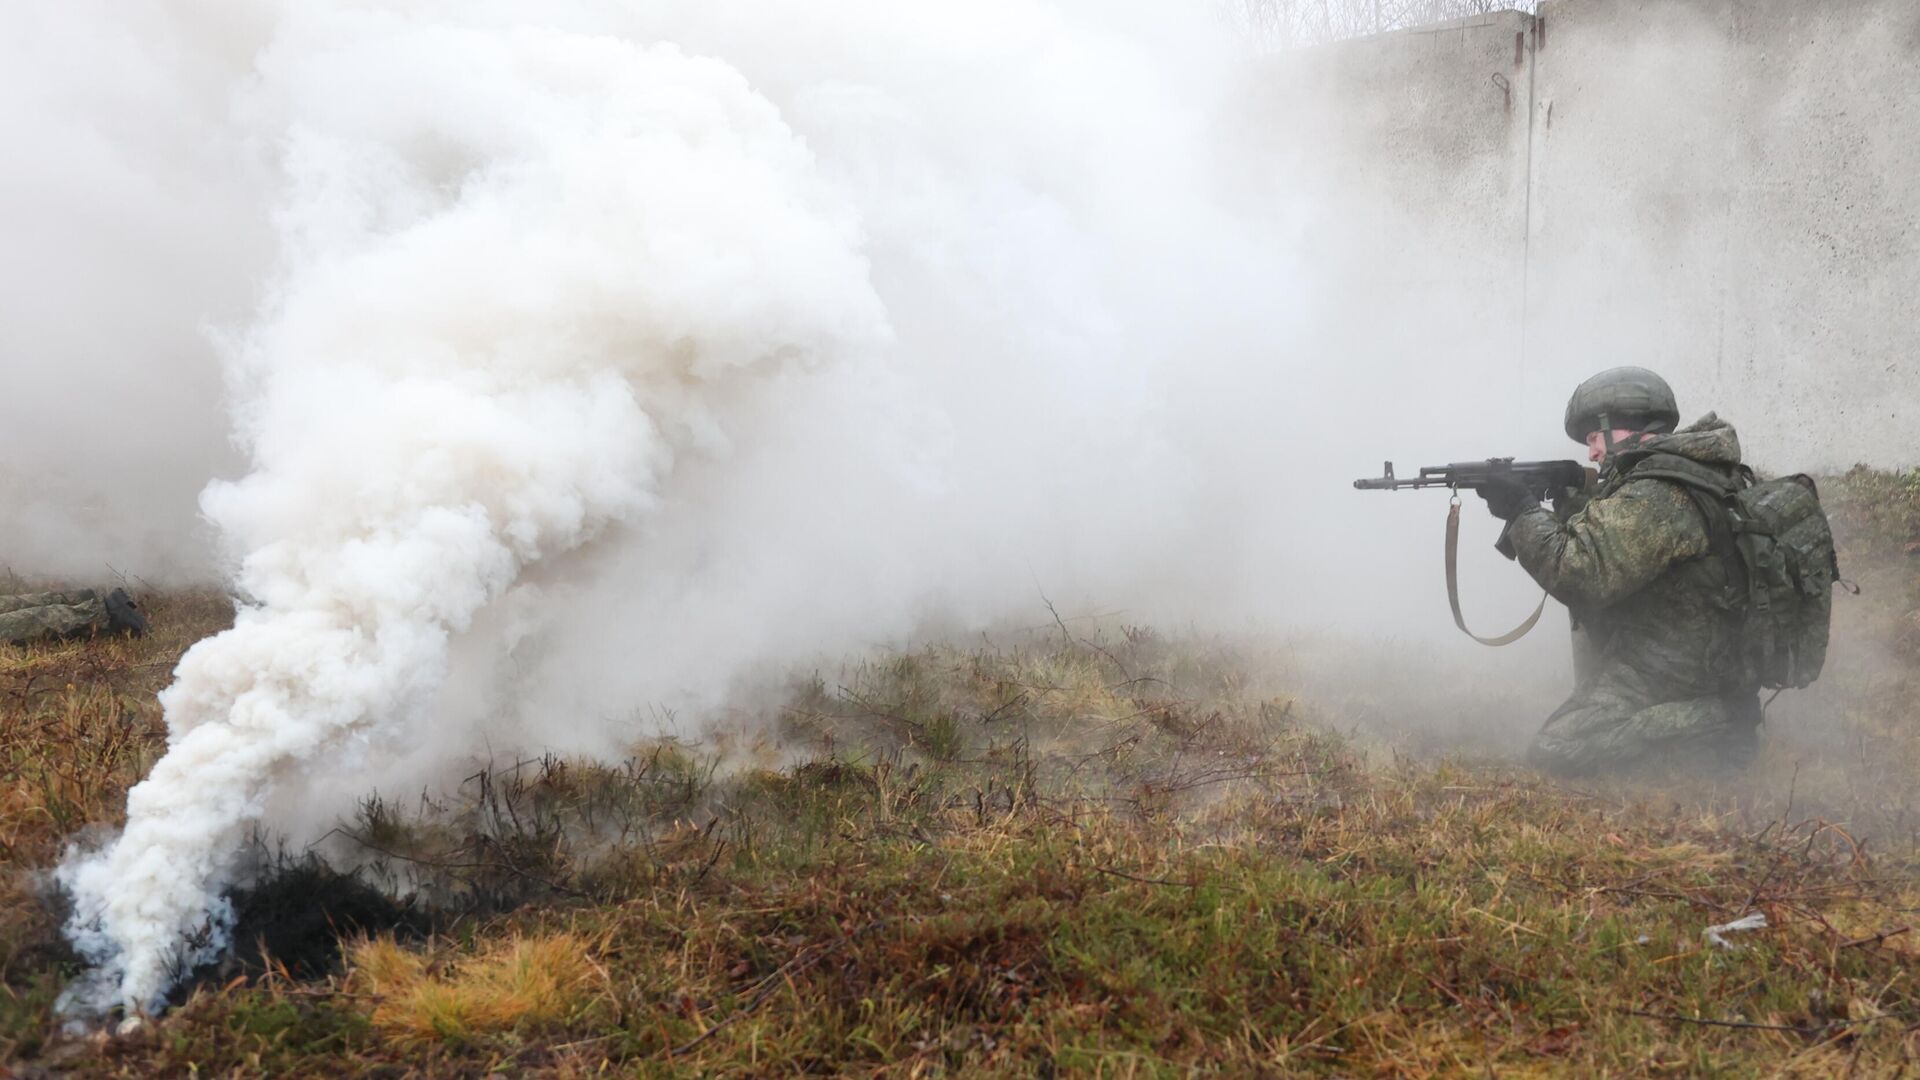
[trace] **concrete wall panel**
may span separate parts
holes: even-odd
[[[1351,340],[1358,363],[1388,369],[1397,350],[1422,342],[1464,382],[1504,388],[1447,407],[1472,422],[1525,431],[1527,451],[1555,432],[1568,389],[1598,367],[1637,362],[1666,372],[1690,414],[1715,409],[1737,422],[1755,462],[1771,468],[1920,463],[1920,83],[1920,3],[1897,0],[1546,0],[1537,21],[1514,13],[1359,41],[1277,59],[1260,101],[1271,121],[1276,184],[1322,213],[1301,235],[1306,255],[1347,291],[1372,289],[1379,310],[1424,328]]]
[[[1812,4],[1786,0],[1564,0],[1543,5],[1547,45],[1536,58],[1531,276],[1536,285],[1527,302],[1531,406],[1550,409],[1555,388],[1606,362],[1638,362],[1668,372],[1691,412],[1716,407],[1740,424],[1751,456],[1777,467],[1920,461],[1920,325],[1907,308],[1920,288],[1920,9],[1906,0],[1858,0]]]

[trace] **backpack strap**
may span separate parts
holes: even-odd
[[[1743,468],[1734,476],[1723,475],[1708,467],[1673,454],[1655,453],[1632,463],[1626,479],[1659,479],[1680,485],[1702,515],[1711,548],[1722,563],[1730,595],[1736,600],[1748,599],[1751,585],[1747,567],[1734,533],[1748,530],[1746,523],[1735,519],[1725,504],[1752,476]]]
[[[1699,489],[1690,487],[1686,491],[1703,516],[1708,533],[1710,546],[1718,556],[1723,566],[1730,595],[1736,600],[1750,597],[1751,584],[1748,569],[1734,536],[1737,527],[1723,504]]]
[[[1618,472],[1623,482],[1632,479],[1650,478],[1667,480],[1700,490],[1719,498],[1730,497],[1752,480],[1744,470],[1730,473],[1672,453],[1643,451],[1623,460]]]

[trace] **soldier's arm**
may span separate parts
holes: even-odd
[[[1698,510],[1682,488],[1656,479],[1629,483],[1609,497],[1592,501],[1564,522],[1540,507],[1527,509],[1509,524],[1501,544],[1544,589],[1572,608],[1605,608],[1636,593],[1676,562],[1707,552],[1708,538]]]

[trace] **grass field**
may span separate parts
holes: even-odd
[[[181,650],[228,618],[217,595],[149,596],[155,636],[0,650],[0,1056],[17,1075],[188,1076],[788,1075],[1873,1076],[1920,1074],[1920,932],[1920,736],[1913,729],[1920,635],[1920,474],[1857,472],[1827,485],[1848,571],[1866,592],[1841,610],[1834,666],[1791,730],[1774,733],[1752,775],[1717,784],[1680,776],[1568,785],[1489,756],[1406,756],[1346,730],[1337,702],[1291,697],[1257,649],[1236,643],[1066,623],[987,646],[934,646],[856,661],[796,682],[786,703],[755,719],[787,764],[767,769],[717,743],[656,742],[618,763],[536,760],[485,770],[434,803],[367,801],[333,838],[331,869],[282,855],[267,885],[242,898],[242,949],[225,969],[201,974],[176,1010],[126,1035],[61,1032],[51,1004],[74,971],[41,877],[66,843],[117,819],[124,791],[165,747],[154,696]],[[1710,939],[1707,929],[1757,912],[1767,925]]]

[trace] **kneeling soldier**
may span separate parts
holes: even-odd
[[[1566,433],[1589,447],[1589,459],[1601,465],[1600,487],[1564,520],[1543,508],[1518,484],[1497,484],[1481,491],[1492,513],[1508,522],[1498,546],[1566,607],[1587,643],[1574,692],[1548,719],[1529,747],[1529,762],[1560,773],[1585,774],[1651,762],[1744,766],[1754,753],[1762,713],[1756,683],[1742,671],[1738,613],[1728,609],[1729,569],[1717,553],[1701,508],[1679,476],[1697,473],[1700,481],[1730,485],[1740,468],[1741,449],[1733,427],[1712,415],[1677,431],[1678,409],[1669,384],[1650,370],[1624,366],[1598,374],[1576,388],[1566,412]],[[1657,461],[1656,476],[1635,474],[1649,460]]]

